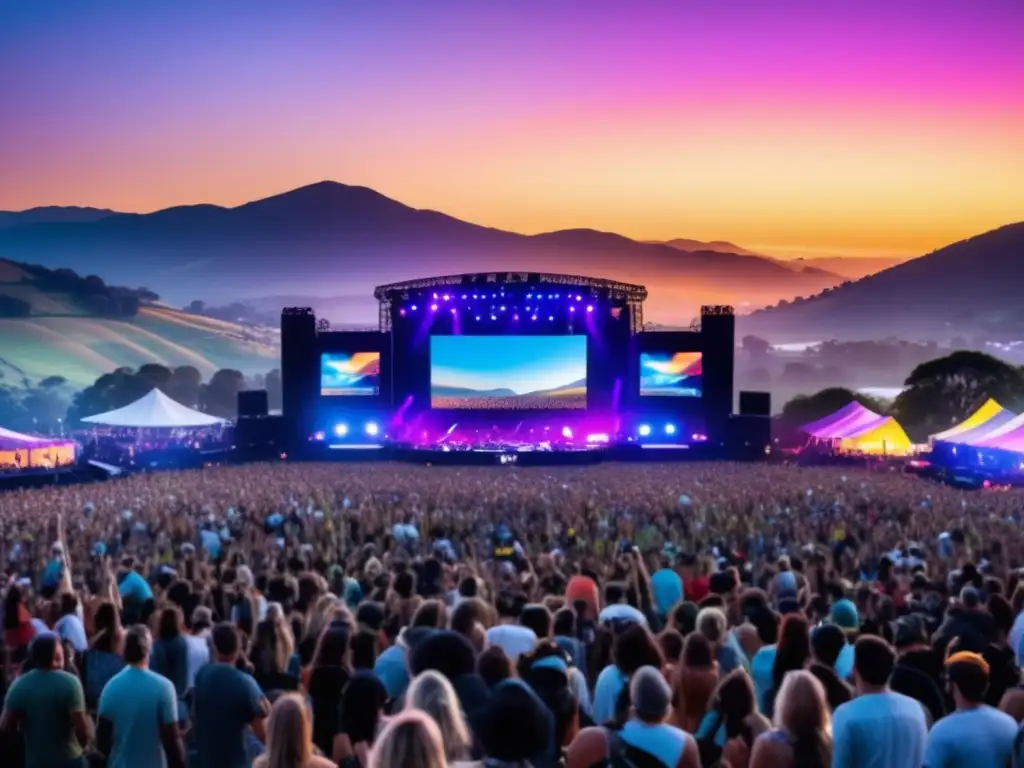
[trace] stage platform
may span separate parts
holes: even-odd
[[[551,451],[506,449],[448,450],[397,445],[382,446],[322,443],[312,445],[306,456],[290,456],[286,458],[302,460],[350,462],[388,461],[445,466],[586,466],[610,461],[623,462],[677,462],[718,460],[724,458],[722,449],[707,443],[687,445],[652,444],[625,444],[574,450],[557,450]]]

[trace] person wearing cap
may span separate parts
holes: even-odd
[[[915,699],[925,707],[933,723],[946,715],[946,703],[942,692],[943,660],[929,645],[924,623],[920,616],[912,614],[899,618],[893,625],[894,643],[898,657],[890,683],[891,689]]]
[[[567,768],[584,768],[605,763],[620,754],[634,764],[650,765],[655,761],[666,768],[698,768],[701,764],[698,746],[693,736],[681,729],[667,723],[672,707],[672,690],[658,669],[652,666],[643,666],[634,673],[629,683],[630,717],[616,736],[604,728],[588,728],[581,731],[570,747],[567,756]]]
[[[210,636],[213,625],[212,610],[206,606],[197,606],[194,610],[191,617],[191,632],[185,638],[188,645],[187,670],[187,680],[188,688],[193,687],[197,671],[210,662]]]
[[[905,768],[922,765],[927,735],[927,723],[923,707],[916,700],[890,690],[889,683],[895,662],[895,652],[882,638],[865,635],[856,641],[853,677],[857,696],[849,702],[837,708],[833,715],[833,768]]]
[[[85,768],[86,764],[82,749],[91,741],[93,733],[92,723],[86,712],[84,692],[77,677],[64,671],[64,653],[59,637],[50,631],[36,635],[29,647],[31,670],[17,678],[8,690],[0,722],[0,733],[13,733],[20,729],[24,737],[26,768]]]
[[[969,585],[961,588],[958,604],[951,607],[946,614],[946,619],[933,636],[933,645],[940,654],[945,655],[950,642],[956,637],[958,649],[974,651],[980,653],[996,638],[996,626],[993,617],[986,611],[981,592],[976,587]]]
[[[860,621],[858,612],[854,603],[847,599],[840,599],[833,604],[828,621],[837,626],[845,633],[848,639],[855,638],[860,629]],[[845,681],[851,678],[854,667],[854,646],[848,641],[840,652],[835,663],[835,670],[840,679]]]
[[[1013,718],[984,703],[984,696],[989,684],[990,668],[982,656],[973,652],[963,651],[952,654],[945,662],[947,691],[955,703],[956,710],[937,722],[928,736],[923,768],[959,768],[963,766],[1007,766],[1012,763],[1014,743],[1018,730],[1017,724]]]

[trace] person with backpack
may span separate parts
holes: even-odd
[[[630,717],[619,731],[604,727],[585,728],[571,744],[566,757],[566,768],[595,768],[600,765],[615,768],[702,768],[698,745],[693,736],[667,722],[671,713],[672,690],[658,669],[646,665],[635,672],[629,684]]]

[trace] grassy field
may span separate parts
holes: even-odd
[[[160,363],[168,366],[193,365],[207,378],[219,368],[235,368],[247,374],[264,373],[280,365],[279,335],[276,329],[252,328],[189,314],[159,305],[144,305],[135,318],[124,320],[90,316],[64,295],[37,291],[32,285],[21,282],[24,272],[8,262],[0,261],[0,293],[31,302],[33,315],[26,318],[0,318],[0,369],[5,384],[16,386],[25,378],[35,381],[54,375],[64,376],[75,388],[89,385],[99,376],[120,367],[137,367],[146,363]]]

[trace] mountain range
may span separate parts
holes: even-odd
[[[742,330],[776,341],[883,339],[894,336],[905,339],[946,341],[959,337],[966,345],[977,346],[991,341],[1018,342],[1024,338],[1024,303],[1021,298],[1021,278],[1024,261],[1024,222],[1018,222],[970,238],[864,278],[825,290],[817,295],[753,313],[739,321]]]
[[[373,285],[440,274],[496,270],[560,272],[603,277],[647,285],[650,292],[649,313],[666,322],[689,322],[702,304],[727,303],[750,309],[832,287],[843,281],[839,275],[807,265],[794,265],[755,255],[717,251],[723,244],[694,242],[693,251],[662,243],[642,243],[616,234],[584,229],[524,235],[468,223],[435,211],[413,209],[365,187],[323,182],[232,208],[209,205],[180,206],[146,214],[121,213],[91,209],[41,209],[3,216],[0,225],[0,257],[99,275],[111,283],[150,287],[175,305],[199,299],[211,304],[266,299],[268,285],[275,286],[275,294],[303,297],[371,296]],[[333,322],[353,319],[329,317]]]

